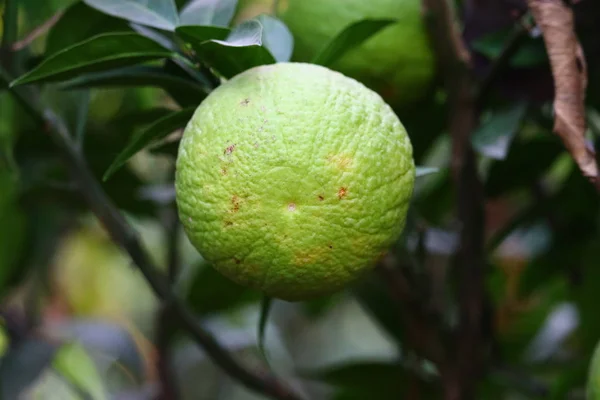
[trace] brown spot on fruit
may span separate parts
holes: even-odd
[[[323,201],[324,200],[324,196],[320,195],[318,197],[319,201]]]
[[[246,106],[250,103],[250,99],[246,98],[240,102],[240,105],[245,106]]]
[[[232,226],[233,224],[233,222],[229,221],[224,221],[224,225],[227,226]]]
[[[235,149],[236,145],[234,144],[229,146],[224,150],[224,154],[226,155],[230,155]]]
[[[328,161],[341,170],[348,170],[351,165],[352,161],[352,157],[349,156],[345,154],[334,154],[336,155],[331,155],[327,157],[327,161]]]
[[[346,196],[347,194],[347,188],[343,187],[341,187],[338,191],[338,197],[340,200]]]
[[[295,203],[289,203],[288,205],[288,209],[291,213],[292,212],[296,210],[296,206]]]
[[[241,264],[241,260],[235,257],[233,257],[233,259],[236,265],[237,263],[237,265]]]
[[[227,170],[226,168],[222,168],[220,171],[221,175],[227,175]]]
[[[333,249],[333,246],[330,244],[327,246],[331,249]]]
[[[240,205],[240,200],[238,196],[234,195],[233,195],[231,200],[232,206],[232,211],[235,212],[239,211]]]

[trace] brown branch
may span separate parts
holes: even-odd
[[[34,108],[26,98],[13,88],[8,89],[16,100],[42,129],[55,143],[61,154],[62,158],[88,205],[106,229],[113,241],[125,250],[144,276],[155,293],[164,303],[170,306],[180,325],[203,349],[213,362],[230,376],[251,390],[278,400],[302,400],[300,395],[268,373],[259,373],[243,366],[199,323],[197,318],[174,293],[170,285],[158,271],[140,242],[135,231],[118,210],[100,186],[63,123],[56,115],[49,111],[43,113]],[[10,81],[4,69],[0,69],[0,81],[7,86]]]
[[[470,136],[477,125],[477,109],[476,86],[470,70],[470,55],[463,42],[453,7],[449,0],[422,0],[430,38],[448,97],[449,109],[449,128],[452,139],[452,157],[451,166],[457,192],[458,219],[461,226],[459,248],[455,258],[455,271],[458,282],[457,289],[460,317],[453,350],[447,357],[446,364],[441,367],[445,398],[449,400],[461,400],[473,398],[478,378],[482,375],[485,348],[484,327],[484,307],[485,303],[483,234],[484,230],[484,204],[483,187],[477,172],[475,155],[470,144]]]
[[[528,6],[534,18],[542,33],[551,65],[555,88],[554,109],[555,118],[554,123],[554,130],[561,138],[566,147],[573,157],[583,174],[600,190],[600,182],[594,150],[586,144],[585,135],[586,128],[585,111],[585,91],[587,84],[587,67],[581,46],[575,34],[574,17],[572,9],[561,0],[527,0]]]
[[[39,37],[44,34],[54,26],[60,19],[60,18],[65,12],[61,10],[55,14],[46,21],[39,26],[35,28],[28,34],[22,39],[14,43],[13,43],[11,47],[12,51],[18,51],[26,47]]]

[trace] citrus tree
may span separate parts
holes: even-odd
[[[600,3],[589,0],[238,0],[3,0],[0,51],[0,316],[0,399],[339,399],[600,399],[598,291],[600,287],[599,173],[594,147],[600,140]]]

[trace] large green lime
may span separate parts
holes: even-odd
[[[214,90],[198,108],[185,130],[179,149],[176,178],[176,196],[181,220],[191,242],[216,269],[237,283],[262,290],[268,295],[292,301],[306,299],[340,290],[374,264],[378,258],[399,236],[403,228],[415,177],[411,143],[401,122],[380,96],[360,83],[337,72],[313,64],[280,63],[247,70]]]

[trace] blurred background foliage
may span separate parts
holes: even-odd
[[[477,399],[583,399],[590,358],[600,335],[600,263],[599,198],[552,131],[552,76],[541,35],[531,33],[498,77],[471,138],[485,190],[486,288],[491,349],[485,376],[478,386]],[[160,303],[123,250],[111,241],[89,210],[64,167],[52,141],[6,90],[0,90],[0,291],[4,329],[1,344],[0,385],[1,399],[155,399],[161,388],[158,340]],[[261,315],[261,295],[233,284],[206,265],[181,233],[164,231],[172,216],[174,159],[183,120],[216,82],[211,68],[227,76],[230,57],[239,57],[249,66],[265,54],[227,53],[232,48],[206,48],[198,38],[221,39],[225,29],[274,10],[272,2],[263,0],[222,1],[213,16],[196,24],[210,29],[177,34],[144,20],[144,14],[116,16],[99,11],[101,0],[4,0],[0,12],[6,15],[11,2],[18,26],[12,49],[2,46],[1,65],[14,79],[66,48],[106,32],[135,32],[169,48],[187,43],[176,57],[161,57],[94,70],[41,85],[39,103],[54,110],[73,133],[98,181],[126,148],[122,164],[101,186],[136,229],[156,264],[167,268],[170,247],[176,241],[181,265],[174,288],[224,346],[250,365],[261,364],[256,327]],[[272,369],[310,398],[351,399],[440,398],[440,386],[436,365],[417,359],[405,340],[405,331],[392,296],[374,273],[338,295],[303,303],[274,302],[267,324],[265,343]],[[398,248],[409,263],[402,266],[422,293],[421,304],[443,312],[441,324],[456,326],[456,304],[450,260],[457,248],[456,190],[449,171],[451,142],[446,121],[447,97],[437,79],[419,101],[396,108],[412,139],[416,164],[440,169],[418,179],[406,232]],[[519,0],[485,1],[465,0],[457,2],[465,40],[473,54],[473,72],[479,79],[502,50],[526,4]],[[183,332],[173,332],[169,349],[181,399],[261,399],[217,368]],[[586,100],[589,143],[600,144],[600,2],[580,0],[573,7],[590,74]],[[263,45],[270,43],[268,56],[291,54],[293,44],[286,27],[277,21],[263,32]],[[181,60],[204,51],[213,63]],[[147,7],[161,14],[161,1],[147,1]],[[175,5],[182,11],[188,1],[178,0]],[[6,16],[1,30],[7,35]],[[104,1],[108,10],[115,1]]]

